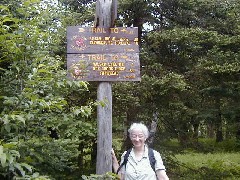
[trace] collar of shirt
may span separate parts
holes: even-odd
[[[145,144],[144,148],[144,152],[142,158],[148,158],[148,148]],[[134,159],[135,159],[135,155],[133,149],[133,147],[129,155],[130,156]]]

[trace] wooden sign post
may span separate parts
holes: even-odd
[[[116,81],[141,81],[140,74],[139,52],[138,41],[138,28],[113,27],[116,18],[117,4],[117,0],[97,0],[96,8],[95,27],[91,27],[71,26],[67,28],[67,61],[68,77],[74,80],[89,81],[99,81],[97,93],[97,100],[105,103],[102,105],[98,105],[97,112],[98,127],[97,140],[97,153],[96,174],[104,174],[112,171],[112,159],[111,155],[112,143],[112,89],[111,82]]]
[[[107,103],[104,107],[99,105],[97,110],[98,126],[97,153],[96,174],[104,174],[107,172],[111,172],[112,170],[112,159],[111,155],[112,143],[112,87],[110,83],[111,82],[100,82],[98,86],[98,90],[97,95],[98,101],[104,101]],[[110,28],[114,24],[112,23],[115,19],[117,17],[112,14],[111,9],[114,5],[112,0],[99,0],[97,1],[96,10],[96,17],[95,23],[100,27]]]

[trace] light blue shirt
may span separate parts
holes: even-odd
[[[137,160],[133,151],[133,150],[130,152],[126,166],[126,169],[125,166],[123,166],[120,171],[120,173],[124,174],[124,180],[156,180],[156,173],[155,173],[158,170],[165,170],[165,165],[164,167],[163,162],[159,152],[153,150],[154,156],[156,160],[155,168],[155,172],[154,172],[151,166],[150,161],[148,155],[148,150],[147,146],[145,146],[145,150],[143,155],[141,159],[139,160]],[[125,155],[127,151],[125,151],[122,155],[120,164],[122,163],[124,159],[124,155]]]

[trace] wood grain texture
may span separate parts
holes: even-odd
[[[110,83],[108,82],[100,82],[98,86],[98,94],[97,92],[98,97],[98,101],[100,101],[104,102],[104,105],[99,105],[97,110],[98,126],[98,132],[97,151],[97,156],[96,173],[99,174],[104,174],[107,172],[111,172],[112,170],[112,159],[111,155],[112,143],[112,88]]]
[[[107,172],[111,172],[112,170],[112,158],[111,154],[112,144],[112,87],[110,82],[100,82],[98,86],[98,90],[97,95],[98,101],[100,101],[104,102],[104,106],[100,105],[99,104],[97,110],[98,126],[97,153],[96,174],[104,174]],[[96,26],[109,28],[112,27],[113,18],[115,19],[116,17],[112,17],[112,9],[113,1],[111,0],[98,0],[97,2],[95,20],[95,24]]]

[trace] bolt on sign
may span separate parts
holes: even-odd
[[[138,29],[134,27],[134,28],[115,27],[113,28],[91,27],[71,26],[67,28],[67,61],[68,77],[74,80],[89,81],[141,81],[140,72],[139,52],[138,37]]]

